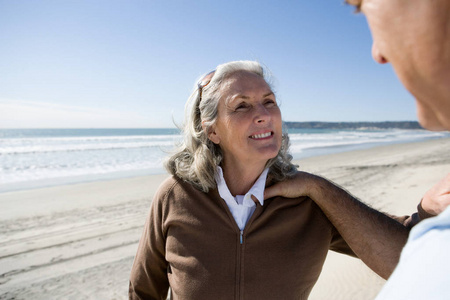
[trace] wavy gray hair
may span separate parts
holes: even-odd
[[[208,133],[210,129],[216,122],[218,113],[218,104],[221,97],[221,89],[222,85],[227,78],[236,72],[241,71],[247,71],[256,74],[261,77],[269,84],[263,68],[258,62],[252,61],[236,61],[227,63],[218,66],[209,83],[203,88],[196,84],[193,92],[186,103],[185,110],[185,123],[182,131],[184,139],[179,148],[164,164],[169,173],[173,174],[190,183],[204,192],[208,192],[210,188],[216,188],[215,175],[217,167],[221,162],[223,158],[223,153],[219,146],[210,141],[208,137]],[[269,160],[266,165],[269,169],[269,179],[277,183],[296,173],[296,166],[291,163],[292,157],[288,152],[289,144],[289,138],[283,126],[282,144],[277,156]]]

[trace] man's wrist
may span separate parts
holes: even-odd
[[[418,213],[419,216],[421,220],[432,217],[436,216],[437,215],[432,213],[425,210],[425,209],[422,204],[423,204],[423,197],[417,207]]]

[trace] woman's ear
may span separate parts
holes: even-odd
[[[215,130],[215,126],[214,125],[210,127],[209,126],[208,130],[205,124],[205,121],[202,122],[202,127],[204,131],[205,131],[207,135],[209,140],[211,140],[214,144],[218,144],[220,143],[220,139],[218,135]]]
[[[208,132],[208,137],[214,144],[218,144],[220,143],[220,139],[216,132],[215,131],[211,129],[209,133]]]

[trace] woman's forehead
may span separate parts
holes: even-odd
[[[222,96],[219,101],[226,105],[236,101],[245,100],[249,101],[253,99],[265,98],[271,96],[275,97],[275,95],[269,86],[261,76],[259,79],[254,78],[246,80],[246,78],[236,79],[232,80],[222,87]]]
[[[229,90],[240,90],[242,91],[254,89],[258,89],[271,90],[270,86],[268,84],[264,78],[257,74],[251,72],[245,71],[240,71],[232,74],[224,80],[223,87]]]

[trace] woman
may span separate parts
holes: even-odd
[[[156,193],[132,269],[129,294],[131,299],[166,299],[170,286],[172,299],[306,299],[318,278],[328,250],[332,249],[343,253],[352,254],[351,250],[315,203],[310,198],[302,197],[292,199],[277,197],[264,201],[264,187],[283,180],[297,173],[288,153],[288,137],[282,131],[281,115],[274,93],[265,79],[262,67],[257,62],[239,61],[224,64],[205,76],[191,96],[186,109],[188,114],[184,132],[185,139],[181,149],[167,162],[167,168],[173,176],[165,181]]]

